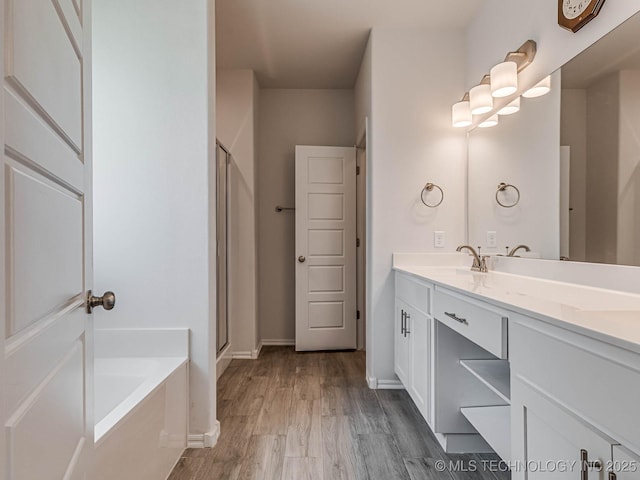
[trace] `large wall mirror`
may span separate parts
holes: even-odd
[[[500,125],[489,129],[475,129],[469,133],[469,242],[483,247],[483,253],[506,253],[508,248],[524,243],[532,248],[532,257],[640,266],[640,15],[639,13],[577,56],[552,75],[552,90],[550,94],[534,99],[523,99],[519,114],[500,118]],[[520,193],[519,203],[509,209],[498,204],[497,199],[510,206],[518,197],[515,189],[498,190],[500,183],[516,186]]]

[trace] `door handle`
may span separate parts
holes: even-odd
[[[410,317],[409,313],[405,313],[405,323],[404,334],[405,338],[408,334],[412,333],[408,330],[408,319],[409,321],[411,317]]]
[[[602,470],[602,463],[599,461],[588,461],[588,451],[582,448],[580,452],[581,468],[581,480],[589,480],[589,468],[594,468],[598,470]]]
[[[298,258],[298,262],[300,263],[304,263],[306,260],[307,259],[303,256],[299,256]]]
[[[86,307],[86,312],[91,314],[94,308],[98,306],[102,306],[106,310],[112,310],[114,307],[116,302],[116,298],[114,293],[110,291],[105,292],[102,297],[93,296],[90,289],[87,294]]]

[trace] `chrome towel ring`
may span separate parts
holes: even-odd
[[[505,208],[510,208],[514,207],[519,203],[520,199],[520,192],[518,188],[513,185],[502,182],[498,185],[495,198],[497,203],[501,206]],[[517,193],[517,198],[514,203],[509,204],[501,202],[499,196],[501,192],[505,192],[508,188],[512,188]]]
[[[441,187],[436,184],[430,182],[426,184],[421,193],[421,200],[424,205],[430,208],[434,208],[439,206],[443,202],[444,198],[444,193]],[[433,204],[429,204],[425,199],[425,194],[433,191],[435,189],[439,190],[440,194],[440,199],[437,203]]]

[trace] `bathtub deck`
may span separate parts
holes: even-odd
[[[264,347],[258,360],[234,360],[218,381],[218,417],[221,422],[221,435],[215,449],[191,449],[186,451],[168,480],[252,479],[273,480],[331,480],[336,479],[405,480],[506,480],[508,475],[486,471],[449,473],[436,471],[433,463],[438,460],[466,461],[497,460],[494,455],[447,455],[443,451],[404,390],[371,390],[365,385],[364,352],[296,353],[292,347]]]

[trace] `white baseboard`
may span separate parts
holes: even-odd
[[[253,359],[252,352],[250,351],[237,351],[232,353],[232,359]]]
[[[260,342],[262,346],[294,346],[295,344],[295,339],[264,339]]]
[[[261,341],[256,349],[252,351],[252,359],[258,359],[259,356],[262,348],[263,346],[263,342]]]
[[[229,343],[223,350],[216,360],[216,378],[219,379],[229,365],[233,357],[231,350],[231,346]]]
[[[220,422],[216,421],[213,431],[202,434],[189,434],[187,438],[187,448],[213,448],[217,443],[220,433]]]
[[[398,380],[378,379],[374,377],[369,377],[367,374],[366,379],[367,383],[370,389],[388,389],[401,390],[405,389],[404,385]]]

